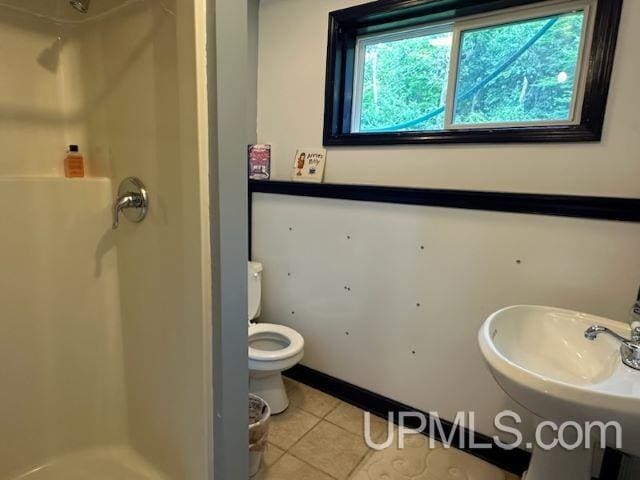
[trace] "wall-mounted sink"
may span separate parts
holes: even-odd
[[[538,421],[550,420],[559,425],[566,421],[574,421],[583,426],[587,421],[619,422],[621,427],[622,449],[634,455],[640,455],[640,372],[624,365],[621,360],[620,343],[610,336],[602,336],[593,341],[586,339],[584,333],[591,325],[598,324],[628,338],[631,330],[626,324],[608,319],[564,309],[539,306],[512,306],[492,314],[484,323],[479,333],[480,348],[496,381],[508,395],[535,415]],[[572,450],[559,447],[547,450],[534,445],[532,460],[526,480],[548,480],[569,478],[573,480],[590,479],[593,450],[582,447]],[[609,445],[615,446],[615,429],[609,428],[605,437]],[[540,430],[547,441],[553,432],[550,427]],[[576,432],[575,428],[567,428],[564,432]],[[594,427],[591,436],[598,431]]]

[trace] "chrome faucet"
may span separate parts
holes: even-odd
[[[121,211],[127,219],[134,222],[141,222],[145,217],[148,210],[148,197],[146,189],[143,183],[138,179],[134,177],[128,177],[121,182],[118,190],[118,194],[114,203],[112,211],[113,219],[112,228],[115,229],[119,226],[119,215]]]
[[[631,339],[627,339],[607,328],[599,325],[593,325],[586,330],[584,334],[587,339],[593,341],[596,339],[599,334],[604,333],[611,336],[621,343],[620,350],[622,362],[633,369],[640,370],[640,342],[634,338],[634,335],[640,332],[633,334]]]
[[[115,229],[119,226],[119,213],[123,210],[129,208],[137,207],[141,205],[141,196],[133,193],[128,194],[124,195],[117,198],[113,205],[112,214],[113,219],[112,228]]]

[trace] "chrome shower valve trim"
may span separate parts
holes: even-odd
[[[145,186],[137,177],[127,177],[121,183],[119,187],[117,197],[113,205],[112,213],[113,217],[112,229],[116,229],[119,225],[119,216],[121,212],[128,220],[136,223],[140,222],[146,217],[149,206],[148,194]]]

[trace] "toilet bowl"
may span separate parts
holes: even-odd
[[[303,358],[304,339],[298,332],[286,326],[264,323],[249,326],[249,358],[250,380],[250,391],[266,400],[275,415],[283,411],[288,407],[288,400],[282,379],[281,372],[294,366]]]
[[[263,323],[258,324],[251,322],[260,315],[261,285],[261,279],[262,265],[256,262],[249,262],[248,272],[249,322],[248,332],[250,383],[249,388],[250,392],[261,397],[269,404],[272,414],[276,414],[285,410],[289,403],[282,379],[281,372],[294,366],[303,358],[304,340],[302,336],[293,329],[282,325]]]

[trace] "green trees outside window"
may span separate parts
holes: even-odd
[[[463,32],[457,80],[454,124],[463,124],[570,120],[573,95],[582,34],[583,11],[560,16]],[[457,99],[475,87],[485,77],[509,59],[515,50],[532,38],[546,25],[550,25],[537,40],[512,63],[481,89],[461,100]]]
[[[368,39],[361,51],[363,55],[361,85],[354,86],[361,89],[359,111],[355,126],[360,132],[393,131],[429,131],[446,129],[447,95],[452,96],[451,126],[469,126],[489,124],[516,124],[522,122],[571,122],[575,99],[585,15],[583,10],[556,15],[459,31],[459,45],[453,45],[453,30],[436,33],[429,33],[388,40]],[[455,92],[448,92],[451,57],[457,47],[458,52],[454,78]]]
[[[438,110],[437,114],[411,127],[412,130],[439,130],[444,128],[444,111],[443,106],[446,98],[451,50],[452,32],[433,34],[384,43],[376,43],[365,47],[365,54],[360,123],[360,131],[373,131],[413,120],[426,113]]]

